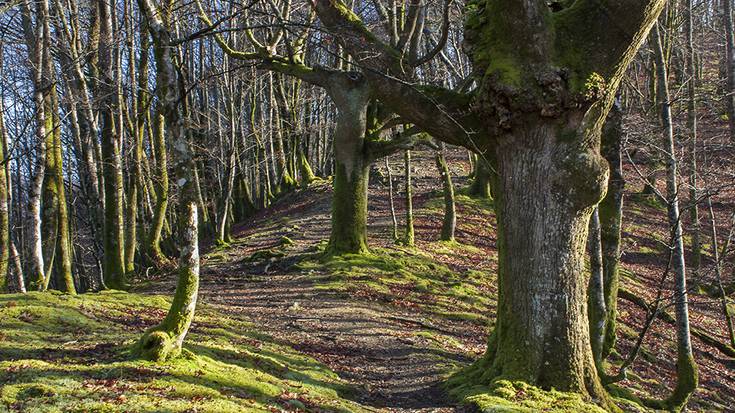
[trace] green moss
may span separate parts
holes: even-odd
[[[271,249],[263,250],[257,251],[252,254],[248,257],[243,260],[246,262],[253,262],[262,261],[280,258],[284,257],[286,255],[284,252]]]
[[[391,248],[376,248],[365,254],[345,254],[338,256],[314,256],[299,263],[298,268],[313,275],[313,280],[319,289],[352,293],[356,291],[364,292],[384,301],[402,305],[412,303],[434,314],[450,319],[468,320],[485,325],[495,303],[495,294],[491,291],[492,277],[488,274],[478,271],[472,271],[462,274],[457,273],[437,261],[438,256],[445,255],[450,257],[475,248],[453,242],[438,242],[434,256],[415,248],[399,246]]]
[[[464,403],[473,405],[483,412],[523,413],[544,412],[592,412],[604,413],[605,410],[596,405],[582,399],[581,395],[570,393],[566,393],[553,390],[547,391],[535,387],[522,382],[501,379],[493,381],[488,387],[481,386],[463,387],[453,391],[453,396],[460,398]]]
[[[145,412],[151,411],[252,412],[294,410],[294,400],[304,404],[308,411],[361,412],[366,410],[340,396],[353,392],[336,374],[314,360],[276,342],[269,337],[255,332],[252,325],[200,305],[182,356],[161,364],[131,359],[129,349],[145,328],[160,322],[169,306],[168,299],[156,296],[111,291],[102,293],[73,296],[50,293],[31,293],[24,295],[0,295],[0,410],[32,412],[68,411]]]

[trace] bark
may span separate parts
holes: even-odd
[[[607,187],[607,193],[599,205],[599,214],[602,249],[602,260],[604,295],[606,314],[604,337],[602,348],[602,359],[607,358],[615,347],[617,318],[617,299],[619,284],[619,277],[623,200],[625,181],[623,174],[621,153],[623,137],[622,120],[622,108],[617,101],[608,116],[602,133],[601,144],[601,153],[608,163],[610,170],[610,176]]]
[[[454,241],[455,237],[456,219],[456,211],[454,187],[452,180],[451,174],[444,156],[443,151],[439,151],[436,156],[436,164],[443,182],[443,189],[445,206],[444,207],[444,215],[440,239],[444,241]]]
[[[333,187],[332,214],[332,228],[327,252],[330,254],[363,253],[368,251],[367,240],[367,197],[370,163],[366,153],[365,142],[365,134],[367,123],[367,111],[369,103],[369,90],[361,75],[355,73],[334,75],[334,86],[328,90],[338,109],[334,139],[334,153],[335,171]]]

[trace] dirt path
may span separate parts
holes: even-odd
[[[425,313],[409,312],[392,306],[317,288],[320,276],[299,271],[292,266],[310,253],[319,241],[327,239],[329,228],[330,194],[328,184],[301,194],[290,195],[253,219],[249,225],[236,228],[237,241],[229,248],[218,252],[203,266],[201,294],[202,299],[224,311],[252,320],[260,330],[323,362],[358,389],[354,399],[364,405],[380,410],[400,412],[461,412],[446,395],[439,385],[446,377],[449,366],[472,362],[466,354],[450,352],[415,334],[419,330],[439,330],[445,335],[460,337],[467,327],[463,321],[449,321]],[[382,234],[390,218],[380,193],[372,193],[370,217],[371,241],[380,244]],[[248,260],[256,251],[265,251],[280,245],[284,235],[295,242],[284,249],[287,256],[275,259]],[[425,178],[430,184],[432,180],[429,173]]]

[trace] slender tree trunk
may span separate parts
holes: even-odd
[[[156,200],[151,228],[148,236],[146,252],[150,263],[159,268],[163,268],[168,266],[170,262],[161,249],[161,242],[168,206],[169,187],[168,170],[168,163],[165,140],[166,127],[163,112],[162,104],[159,104],[155,118],[156,119],[153,138],[153,143],[156,159],[156,166],[157,178],[154,182],[155,186]],[[159,89],[159,100],[165,97]]]
[[[621,153],[622,149],[623,134],[622,121],[623,116],[620,104],[616,102],[608,115],[606,122],[603,128],[601,140],[601,153],[608,163],[610,168],[610,176],[607,187],[607,193],[598,206],[601,232],[603,280],[606,315],[602,353],[602,359],[607,358],[615,347],[616,338],[617,304],[619,281],[621,235],[623,208],[623,200],[625,181],[623,174]]]
[[[174,66],[174,48],[168,20],[173,3],[165,4],[162,12],[151,0],[139,0],[140,7],[145,13],[149,29],[153,38],[155,50],[157,81],[165,99],[162,103],[166,124],[172,140],[174,167],[180,195],[179,212],[181,231],[179,243],[180,250],[177,287],[172,304],[164,320],[158,325],[148,330],[136,345],[136,352],[140,357],[151,360],[162,361],[178,356],[194,316],[198,294],[199,274],[198,219],[194,172],[195,164],[187,134],[184,118],[179,111],[182,102],[186,97],[181,95],[181,90],[185,90],[179,82]],[[182,113],[187,113],[184,107]]]
[[[36,133],[35,138],[36,151],[33,162],[35,161],[28,198],[28,207],[30,219],[30,228],[28,237],[30,254],[29,277],[30,289],[35,290],[43,290],[46,284],[44,268],[41,204],[43,193],[43,184],[45,172],[46,146],[46,137],[51,131],[47,129],[46,121],[44,91],[49,87],[43,74],[44,59],[48,54],[44,52],[45,40],[45,32],[43,28],[48,17],[40,3],[37,10],[34,29],[30,2],[27,0],[22,3],[22,19],[25,38],[29,53],[30,70],[34,85],[33,95],[35,110]]]
[[[687,86],[687,127],[690,141],[689,188],[691,231],[692,268],[694,273],[698,275],[701,264],[700,222],[698,205],[697,172],[697,106],[696,97],[697,77],[693,33],[693,0],[686,0],[685,21],[684,27],[686,46],[686,68],[685,72],[688,77]]]
[[[694,391],[698,384],[697,366],[693,358],[690,331],[688,308],[688,296],[686,282],[686,271],[681,220],[679,209],[677,174],[677,163],[674,140],[674,134],[668,80],[664,54],[661,44],[661,35],[658,24],[653,31],[654,51],[657,65],[658,91],[658,98],[663,129],[666,158],[668,219],[672,234],[672,255],[671,259],[674,278],[674,296],[676,321],[677,365],[677,384],[671,395],[663,403],[663,407],[670,410],[681,411],[686,404],[689,397]],[[657,403],[653,404],[658,407]]]
[[[404,152],[405,191],[406,211],[406,225],[404,237],[404,243],[408,246],[414,246],[415,242],[415,238],[412,196],[412,182],[411,159],[411,153],[409,149]]]
[[[399,238],[398,233],[398,222],[395,207],[394,199],[393,178],[391,169],[388,157],[385,157],[385,164],[387,172],[388,177],[389,199],[390,208],[392,220],[392,236],[394,241],[398,241]]]
[[[436,157],[436,164],[443,182],[444,202],[445,202],[443,223],[441,233],[440,239],[444,241],[452,241],[455,239],[456,217],[456,212],[454,188],[450,171],[444,156],[443,151],[438,151]]]
[[[731,141],[735,141],[735,31],[733,26],[732,9],[732,4],[731,0],[722,0],[723,10],[723,24],[726,37],[725,41],[725,57],[726,75],[725,102],[726,100],[730,137]]]
[[[137,78],[135,80],[135,71],[131,69],[131,83],[137,82],[137,88],[136,101],[134,106],[135,116],[133,127],[134,138],[133,147],[133,162],[127,204],[127,221],[125,243],[125,269],[127,274],[133,273],[135,269],[135,257],[138,244],[138,203],[144,199],[143,161],[144,153],[143,142],[145,134],[145,118],[150,100],[148,92],[148,78],[149,40],[143,17],[141,21],[140,46],[140,59],[138,63]],[[132,36],[129,38],[130,50],[129,64],[131,68],[135,66],[135,55],[133,51],[134,42]]]
[[[603,346],[605,337],[606,321],[606,308],[604,284],[603,259],[602,251],[601,230],[601,225],[598,206],[593,212],[590,220],[588,240],[588,248],[590,260],[590,277],[588,291],[588,308],[590,327],[590,338],[594,360],[600,375],[603,373]]]
[[[120,140],[118,134],[118,129],[122,130],[122,125],[115,125],[115,117],[117,105],[117,93],[113,76],[113,60],[112,17],[111,6],[108,1],[100,0],[98,6],[100,29],[99,56],[99,69],[101,80],[98,86],[99,100],[101,104],[102,132],[102,153],[104,184],[105,212],[104,217],[104,240],[103,244],[104,254],[103,270],[105,282],[108,287],[118,289],[126,289],[127,283],[124,249],[124,227],[123,186],[121,168]]]
[[[728,307],[728,297],[723,285],[722,278],[721,257],[719,252],[716,219],[712,205],[711,197],[707,197],[707,203],[710,215],[712,244],[712,250],[715,263],[715,272],[723,314],[725,318],[730,345],[735,349],[735,328],[733,324],[733,320]],[[723,255],[727,254],[727,248],[725,248],[723,250]],[[729,238],[725,244],[725,247],[729,246]],[[735,214],[733,214],[734,220],[735,224]],[[733,236],[730,233],[730,238]]]
[[[0,292],[8,291],[9,283],[8,273],[10,253],[10,210],[8,184],[7,164],[9,161],[5,153],[7,146],[7,137],[4,125],[4,104],[0,100],[0,138],[2,141],[0,143]],[[0,54],[0,68],[2,65],[2,57]]]

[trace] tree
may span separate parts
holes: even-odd
[[[134,350],[137,355],[143,358],[156,361],[163,361],[179,355],[184,341],[194,316],[198,294],[200,265],[198,239],[198,210],[194,177],[195,163],[188,139],[189,133],[186,128],[186,122],[182,114],[187,112],[182,106],[186,98],[182,93],[183,86],[175,68],[175,49],[170,23],[173,1],[166,3],[160,9],[150,0],[139,0],[140,8],[144,11],[148,27],[153,40],[159,96],[164,97],[161,106],[166,125],[166,129],[170,135],[177,185],[180,191],[179,212],[180,229],[179,242],[178,280],[173,302],[164,320],[147,331],[139,341]]]
[[[688,309],[688,298],[682,227],[679,207],[677,174],[678,162],[676,157],[670,95],[668,83],[668,75],[667,66],[662,46],[659,25],[656,25],[652,34],[654,51],[656,62],[658,85],[657,89],[660,118],[663,129],[666,158],[666,167],[667,175],[666,184],[667,190],[666,194],[668,221],[672,234],[671,238],[673,242],[671,259],[674,278],[674,300],[676,320],[677,362],[677,384],[671,395],[662,402],[649,403],[654,407],[666,409],[672,411],[681,411],[698,385],[698,377],[697,366],[693,358],[690,331]]]
[[[110,2],[104,0],[100,0],[97,5],[97,9],[99,24],[99,55],[98,59],[100,78],[97,91],[102,121],[101,134],[102,164],[104,180],[104,196],[105,200],[104,223],[104,259],[103,272],[106,285],[111,288],[124,289],[127,285],[124,244],[125,239],[124,216],[124,192],[119,133],[123,125],[115,125],[115,118],[118,105],[113,68],[113,53],[112,14]]]
[[[443,184],[444,202],[444,214],[441,232],[440,239],[444,241],[455,241],[456,217],[456,211],[454,185],[453,185],[451,173],[447,165],[442,148],[436,155],[436,163]]]
[[[605,193],[609,169],[600,154],[600,129],[610,108],[624,71],[655,21],[665,1],[610,0],[603,9],[598,2],[582,0],[549,4],[535,1],[474,0],[465,5],[465,43],[472,60],[478,86],[470,96],[435,87],[420,87],[406,81],[406,68],[419,65],[371,32],[341,0],[314,0],[319,19],[342,43],[361,68],[377,97],[393,111],[438,139],[485,153],[493,168],[492,188],[497,194],[500,293],[497,320],[485,357],[475,365],[470,380],[486,384],[496,378],[522,380],[537,386],[578,393],[607,407],[614,408],[599,379],[592,356],[587,315],[587,275],[583,267],[588,223],[593,209]]]

